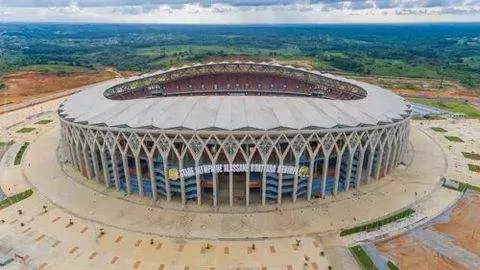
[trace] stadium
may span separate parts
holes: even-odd
[[[289,203],[334,195],[356,189],[377,180],[389,173],[402,162],[408,150],[411,109],[402,98],[380,87],[312,70],[267,63],[239,62],[197,64],[127,79],[119,79],[89,87],[62,103],[58,111],[61,122],[61,140],[67,161],[86,177],[97,181],[106,186],[127,193],[185,204],[241,206]]]

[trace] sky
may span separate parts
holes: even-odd
[[[480,22],[480,0],[352,0],[348,1],[338,0],[0,0],[0,22],[90,22],[113,23],[148,23],[171,24],[264,24],[327,23],[386,23],[439,22]]]

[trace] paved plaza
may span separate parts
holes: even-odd
[[[69,165],[62,164],[58,149],[59,127],[55,110],[63,98],[34,106],[0,115],[2,141],[11,139],[15,142],[5,153],[0,162],[0,187],[7,196],[32,188],[35,192],[31,197],[0,211],[1,219],[5,221],[0,227],[0,257],[17,254],[24,258],[8,265],[7,269],[87,269],[222,269],[231,268],[264,269],[327,269],[330,264],[334,269],[358,267],[345,248],[364,237],[376,237],[362,234],[339,238],[338,234],[341,228],[346,228],[378,218],[406,207],[416,208],[416,220],[429,220],[439,215],[458,199],[458,192],[440,187],[440,177],[447,177],[480,185],[480,174],[468,171],[467,162],[480,165],[478,161],[465,160],[460,152],[480,152],[480,124],[478,120],[413,121],[411,137],[412,155],[410,161],[379,181],[340,195],[294,204],[270,205],[257,212],[258,206],[233,210],[229,207],[213,208],[209,206],[188,205],[181,209],[162,201],[156,202],[133,195],[126,196],[83,177]],[[20,165],[13,165],[13,160],[21,144],[26,141],[31,143]],[[385,228],[383,233],[393,235],[404,232],[410,224],[397,223]],[[453,143],[444,138],[446,134],[461,137],[465,143]],[[22,127],[35,127],[34,131],[27,133],[17,133]],[[34,124],[41,119],[55,120],[45,125]],[[435,132],[430,127],[443,127],[448,133]]]

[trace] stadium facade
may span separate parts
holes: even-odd
[[[106,186],[131,194],[150,197],[154,200],[172,200],[182,204],[243,205],[293,202],[332,195],[355,189],[378,179],[392,171],[405,157],[408,147],[411,109],[402,98],[380,87],[315,71],[275,64],[246,62],[223,62],[187,66],[128,79],[119,79],[95,85],[75,95],[61,105],[58,111],[61,121],[61,137],[66,159],[86,177],[97,180]]]

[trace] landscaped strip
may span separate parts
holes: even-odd
[[[348,248],[355,258],[357,262],[362,268],[363,269],[368,270],[372,270],[377,269],[373,261],[368,255],[364,249],[359,245],[358,245]]]
[[[399,270],[399,267],[394,264],[393,262],[389,261],[388,260],[387,267],[391,270]]]
[[[431,129],[437,132],[446,132],[448,131],[440,127],[431,127]]]
[[[380,220],[375,221],[367,224],[357,226],[349,229],[343,230],[340,232],[340,236],[344,236],[364,231],[371,231],[376,229],[387,224],[391,223],[406,217],[410,216],[415,212],[413,209],[409,208],[400,212],[386,217]]]
[[[453,182],[459,185],[456,187],[450,184],[448,184],[447,185],[447,180],[444,180],[442,184],[443,187],[455,190],[461,192],[463,192],[467,190],[468,189],[478,192],[480,192],[480,186],[476,186],[463,182],[458,181],[451,179],[452,180],[448,180],[449,182]]]
[[[42,125],[47,124],[52,122],[53,120],[48,119],[44,119],[42,120],[41,120],[35,123],[36,124]]]
[[[464,142],[462,139],[456,136],[446,136],[444,137],[450,141],[455,142]]]
[[[21,147],[17,153],[15,157],[14,164],[14,165],[18,165],[20,164],[25,151],[26,151],[27,147],[29,146],[29,142],[25,142]]]
[[[7,142],[1,141],[0,142],[0,147],[9,146],[13,144],[14,142],[15,141],[11,140]]]
[[[471,152],[473,153],[466,152],[462,152],[463,156],[468,159],[476,160],[480,160],[480,154],[475,153]]]
[[[29,133],[33,131],[34,130],[36,129],[34,128],[29,128],[25,127],[21,129],[15,132],[18,133]]]
[[[469,170],[475,172],[480,173],[480,166],[478,165],[472,164],[468,164],[468,166]]]
[[[1,201],[0,202],[0,209],[3,209],[20,201],[25,199],[29,197],[33,194],[33,190],[32,189],[28,189],[28,190],[22,192],[9,197]]]

